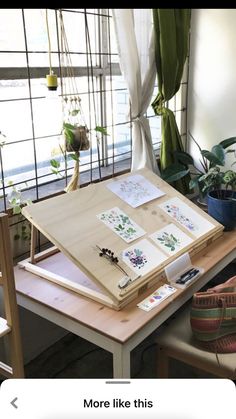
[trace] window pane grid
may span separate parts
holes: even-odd
[[[6,136],[6,143],[0,150],[0,172],[2,180],[0,184],[0,208],[4,210],[9,206],[6,197],[12,186],[21,187],[22,195],[39,199],[54,193],[52,189],[63,191],[73,171],[74,162],[72,160],[62,161],[61,154],[55,151],[61,138],[62,118],[60,123],[59,105],[49,98],[45,83],[45,76],[49,73],[46,28],[41,33],[39,24],[34,25],[30,16],[38,14],[42,22],[45,14],[45,9],[5,9],[0,12],[0,25],[4,18],[4,13],[15,18],[20,26],[20,40],[6,44],[5,48],[1,47],[0,56],[4,54],[4,67],[1,63],[0,74],[0,90],[5,95],[1,94],[0,107],[4,105],[4,117],[0,129]],[[84,39],[85,43],[77,46],[71,41],[70,55],[74,60],[74,72],[78,86],[78,90],[87,124],[90,130],[91,146],[88,151],[81,152],[80,161],[81,187],[84,182],[93,182],[108,175],[112,176],[124,170],[130,170],[132,143],[132,122],[128,116],[129,106],[128,91],[121,74],[118,62],[118,55],[114,41],[114,32],[111,13],[103,9],[61,9],[63,16],[68,23],[70,18],[83,20]],[[48,9],[49,17],[52,24],[51,36],[53,40],[51,53],[54,71],[58,74],[58,97],[60,102],[63,95],[60,88],[61,82],[61,53],[60,49],[58,11]],[[147,112],[153,134],[153,143],[156,151],[160,147],[160,126],[159,117]],[[98,144],[94,130],[95,125],[100,125],[107,129],[109,136],[101,136]],[[50,169],[51,157],[61,162],[57,175],[53,174]],[[22,161],[17,164],[14,159],[13,147],[21,147]],[[14,110],[15,119],[19,125],[18,132],[14,133],[10,108]],[[11,25],[3,27],[7,33],[13,29]],[[54,118],[56,106],[58,118]],[[51,120],[47,119],[46,115],[51,115]],[[25,59],[25,66],[21,64]],[[69,29],[73,32],[73,26]]]

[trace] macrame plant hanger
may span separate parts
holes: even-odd
[[[89,134],[89,130],[87,127],[81,104],[81,99],[78,93],[78,90],[71,59],[71,55],[68,43],[61,9],[59,9],[60,33],[61,67],[61,87],[63,122],[63,132],[65,143],[65,163],[67,166],[67,159],[66,152],[68,152],[71,158],[75,161],[73,174],[69,183],[65,189],[66,192],[70,192],[79,188],[79,159],[81,150],[88,150],[90,147]]]

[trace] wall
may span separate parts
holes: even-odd
[[[208,149],[222,140],[236,135],[236,26],[236,9],[192,9],[189,77],[188,94],[188,110],[187,119],[188,129],[203,148]],[[227,168],[230,168],[231,163],[235,160],[231,154],[227,158]],[[189,150],[192,155],[196,158],[196,148],[192,146]]]

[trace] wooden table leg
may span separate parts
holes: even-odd
[[[125,344],[121,344],[117,342],[113,342],[113,378],[130,378],[131,374],[130,367],[130,351]]]

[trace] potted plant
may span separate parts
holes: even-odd
[[[199,202],[204,204],[204,198],[207,198],[207,194],[209,191],[202,177],[206,174],[213,168],[218,166],[223,167],[225,164],[225,158],[227,153],[235,153],[235,149],[230,149],[228,148],[236,143],[236,137],[231,137],[222,141],[214,146],[209,150],[202,149],[190,132],[189,134],[190,138],[196,145],[199,151],[200,156],[199,159],[199,165],[196,164],[193,158],[189,153],[180,151],[173,152],[173,157],[174,163],[166,168],[161,174],[162,178],[169,183],[171,183],[189,174],[192,176],[188,187],[193,190],[197,187],[199,195]]]
[[[103,135],[109,136],[105,127],[97,126],[92,129],[88,129],[87,125],[76,122],[74,123],[68,122],[63,122],[62,135],[63,133],[64,143],[59,145],[59,149],[54,150],[54,154],[58,155],[58,152],[66,163],[69,160],[74,160],[74,171],[69,183],[65,189],[66,193],[77,189],[79,181],[79,165],[80,151],[84,151],[90,149],[90,140],[89,138],[92,131],[94,131],[96,136],[97,144],[98,146],[100,140],[99,135],[105,136]],[[59,160],[53,157],[50,161],[51,168],[51,172],[62,177],[61,172],[61,164]],[[100,158],[99,147],[98,150],[98,160],[100,165]]]
[[[207,192],[208,196],[208,213],[225,227],[225,230],[233,230],[236,226],[236,172],[232,170],[229,170],[223,173],[218,165],[209,169],[208,173],[207,173],[199,178],[203,186],[204,193]]]
[[[71,152],[77,152],[83,150],[88,150],[90,146],[88,134],[89,132],[88,128],[84,125],[73,125],[68,123],[64,123],[63,126],[63,130],[64,136],[66,143],[66,151]]]

